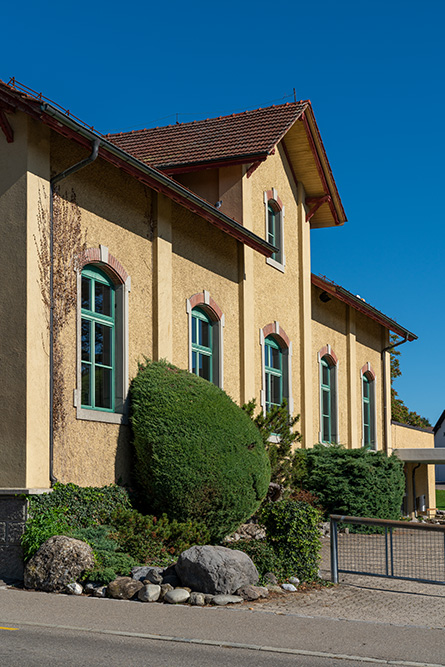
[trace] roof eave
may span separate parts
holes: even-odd
[[[391,331],[411,342],[417,340],[417,336],[361,299],[340,286],[329,282],[318,276],[311,274],[311,280],[313,285],[321,289],[341,301],[352,307],[363,314],[369,317]]]

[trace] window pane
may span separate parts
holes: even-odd
[[[273,375],[271,377],[271,403],[278,405],[281,404],[282,399],[281,392],[281,377]]]
[[[207,380],[211,380],[211,374],[210,365],[211,357],[203,354],[198,354],[199,362],[199,376]]]
[[[271,367],[278,370],[281,370],[281,350],[271,347],[270,350],[271,363]]]
[[[369,445],[371,444],[370,435],[370,428],[369,426],[365,424],[364,429],[364,443],[365,445]]]
[[[272,244],[273,245],[275,245],[276,228],[275,224],[275,220],[276,220],[274,211],[269,206],[268,211],[268,242]]]
[[[91,361],[91,324],[89,320],[82,319],[81,324],[81,357],[82,361]]]
[[[95,325],[95,362],[98,364],[102,364],[107,366],[111,366],[112,354],[112,337],[111,339],[112,329],[108,326],[97,323]]]
[[[95,312],[107,316],[111,316],[111,290],[109,286],[95,281]]]
[[[322,437],[323,441],[328,442],[330,442],[331,438],[330,429],[330,421],[329,417],[323,417],[323,428]]]
[[[328,391],[323,390],[322,393],[322,414],[325,415],[330,415],[330,392]]]
[[[192,343],[195,344],[197,343],[197,334],[198,320],[197,318],[192,316]]]
[[[363,394],[364,398],[369,398],[369,383],[367,379],[367,378],[364,377],[363,380]]]
[[[330,384],[330,371],[329,367],[326,363],[322,363],[322,384],[329,386]]]
[[[90,292],[91,280],[83,276],[82,275],[81,286],[81,307],[87,310],[91,310]]]
[[[107,369],[99,367],[95,367],[95,408],[104,408],[111,409],[112,407],[111,394],[112,386],[111,388],[112,373],[111,369]]]
[[[196,352],[192,352],[192,373],[197,374],[197,354]]]
[[[211,347],[210,334],[210,327],[209,323],[201,320],[199,320],[199,335],[198,344],[204,347]]]
[[[81,404],[87,406],[91,406],[90,385],[90,366],[86,364],[82,364],[81,371]]]

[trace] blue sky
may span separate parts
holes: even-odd
[[[445,102],[445,48],[444,44],[445,6],[444,0],[319,0],[315,2],[209,2],[170,3],[79,1],[73,4],[23,1],[2,6],[2,38],[0,46],[0,79],[12,77],[49,97],[101,131],[123,131],[149,126],[185,121],[235,112],[290,100],[295,87],[297,98],[311,100],[349,222],[340,228],[312,232],[313,271],[327,276],[368,301],[420,337],[418,341],[400,347],[402,376],[395,385],[406,405],[435,422],[445,407],[445,399],[439,372],[445,317],[443,301],[443,264],[445,216],[443,206],[445,137],[443,121]]]

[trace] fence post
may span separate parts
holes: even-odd
[[[331,579],[334,584],[338,584],[338,553],[337,530],[337,521],[330,516],[330,543]]]

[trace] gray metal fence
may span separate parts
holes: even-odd
[[[333,583],[338,583],[338,573],[346,573],[414,580],[445,585],[445,526],[434,524],[384,520],[360,517],[331,515],[331,575]],[[339,526],[354,526],[353,532],[339,532]],[[366,529],[367,533],[355,532],[359,529]]]

